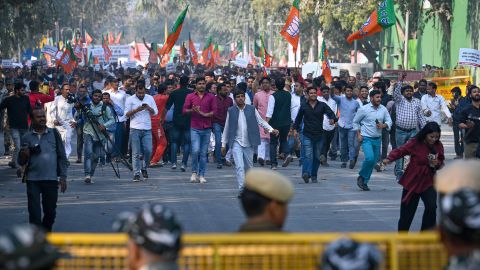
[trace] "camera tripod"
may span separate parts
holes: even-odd
[[[88,106],[82,104],[81,107],[82,113],[87,119],[91,124],[96,137],[98,138],[103,150],[104,154],[109,154],[106,149],[105,144],[103,143],[99,133],[100,133],[106,138],[108,143],[112,145],[113,149],[119,153],[121,163],[131,171],[133,171],[133,167],[128,161],[126,157],[122,155],[120,151],[114,143],[110,138],[108,133],[105,129],[104,131],[97,130],[100,124],[93,114]],[[117,163],[116,168],[111,159],[110,164],[117,178],[120,178],[120,171]]]

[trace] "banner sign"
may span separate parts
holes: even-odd
[[[459,53],[459,57],[458,64],[461,65],[467,65],[471,66],[478,67],[480,66],[480,51],[478,50],[466,48],[460,48]]]
[[[13,60],[11,59],[2,59],[1,65],[2,63],[2,68],[13,68]]]
[[[45,45],[44,47],[43,47],[41,52],[50,56],[55,57],[56,53],[57,55],[58,50],[56,46]]]
[[[109,60],[109,63],[118,63],[119,58],[125,58],[130,59],[131,46],[129,45],[110,45],[109,47],[112,53],[112,55]],[[89,56],[91,51],[93,57],[98,57],[98,58],[100,62],[105,62],[103,48],[99,47],[95,47],[97,48],[88,48],[88,54]]]

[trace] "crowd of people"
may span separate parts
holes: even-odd
[[[207,162],[214,162],[218,170],[235,165],[239,199],[243,195],[245,173],[255,165],[277,170],[281,159],[281,167],[288,167],[296,156],[301,167],[301,176],[305,183],[317,183],[319,166],[329,167],[329,160],[340,158],[342,170],[355,169],[361,147],[365,157],[359,171],[356,183],[360,190],[368,191],[373,170],[382,171],[386,165],[395,161],[394,173],[399,184],[403,186],[399,230],[409,230],[420,197],[426,206],[422,229],[429,229],[435,225],[436,194],[433,184],[434,174],[444,166],[444,149],[440,139],[442,121],[454,127],[456,158],[475,158],[479,156],[480,118],[480,89],[473,84],[468,87],[467,96],[462,97],[459,87],[452,89],[453,97],[449,104],[436,92],[437,84],[423,80],[416,82],[405,82],[406,72],[393,82],[376,73],[368,82],[354,76],[336,77],[328,83],[323,76],[314,78],[310,73],[303,79],[298,69],[272,69],[269,74],[250,65],[246,69],[226,66],[207,71],[200,65],[195,68],[175,62],[176,71],[167,73],[165,69],[152,65],[135,69],[112,65],[106,69],[95,70],[91,67],[78,67],[70,74],[65,74],[62,69],[35,67],[2,70],[0,85],[0,109],[3,121],[5,155],[12,155],[9,164],[26,183],[29,202],[30,221],[51,230],[55,217],[55,210],[58,194],[52,181],[61,180],[62,192],[66,190],[67,169],[72,151],[72,139],[76,138],[76,163],[83,163],[85,184],[93,184],[96,167],[120,162],[131,168],[133,182],[147,180],[149,167],[162,167],[185,172],[191,156],[191,183],[207,183]],[[40,222],[40,195],[47,197],[44,220]],[[44,170],[43,164],[57,164],[50,170]],[[410,163],[405,167],[404,156],[410,156]]]

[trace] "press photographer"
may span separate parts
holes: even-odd
[[[29,218],[29,222],[44,227],[47,231],[51,231],[55,220],[59,186],[62,193],[66,192],[67,186],[66,180],[67,174],[67,160],[64,146],[59,133],[56,129],[47,128],[45,111],[40,107],[33,109],[31,116],[32,121],[31,128],[22,138],[23,143],[19,153],[18,162],[20,166],[25,166],[23,179],[26,180]],[[43,220],[41,207],[43,207]]]
[[[115,124],[115,119],[109,106],[103,106],[101,90],[96,89],[92,93],[92,103],[88,104],[82,105],[80,110],[77,111],[79,123],[83,125],[84,149],[84,168],[85,178],[84,180],[86,184],[90,184],[94,183],[91,179],[93,176],[100,156],[105,154],[104,150],[104,146],[107,140],[105,136],[107,128],[108,128]]]

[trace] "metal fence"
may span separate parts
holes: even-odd
[[[433,233],[409,234],[383,233],[322,234],[287,233],[273,234],[265,234],[187,234],[183,236],[183,247],[179,261],[180,269],[197,270],[249,270],[264,269],[307,270],[320,269],[321,255],[327,244],[340,237],[347,236],[359,241],[368,242],[377,246],[383,254],[383,261],[380,269],[391,270],[427,270],[443,269],[447,262],[447,255],[440,243],[437,234]],[[122,234],[59,234],[49,234],[49,240],[64,251],[70,253],[69,257],[61,259],[57,265],[57,269],[79,270],[90,269],[127,269],[126,260],[127,252],[126,248],[127,236]]]

